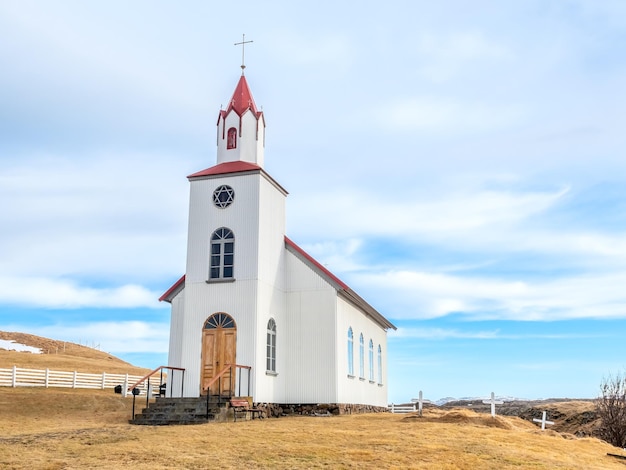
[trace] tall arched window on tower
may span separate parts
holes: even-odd
[[[360,364],[359,362],[360,370],[359,376],[362,380],[363,379],[365,378],[364,369],[364,338],[362,332],[360,335],[359,343],[360,341],[359,348],[359,358]]]
[[[275,321],[272,317],[268,322],[267,327],[267,344],[266,353],[267,357],[266,366],[266,371],[270,373],[276,373],[276,325]]]
[[[378,384],[382,384],[382,351],[380,343],[378,346]]]
[[[235,149],[237,145],[237,132],[236,128],[232,127],[228,129],[227,134],[227,149]]]
[[[348,358],[347,356],[348,362],[348,375],[352,377],[354,376],[353,352],[353,331],[351,327],[349,327],[348,332],[348,337],[347,350]]]
[[[369,380],[370,382],[374,382],[374,345],[372,339],[370,339],[369,344],[368,364],[369,366]]]
[[[234,236],[232,231],[227,228],[223,227],[216,230],[211,237],[210,275],[210,279],[233,278],[234,256]]]

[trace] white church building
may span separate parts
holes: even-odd
[[[264,170],[265,118],[255,103],[243,73],[227,107],[219,112],[217,124],[217,165],[189,175],[190,193],[186,272],[159,300],[171,303],[171,322],[168,365],[184,369],[184,374],[172,373],[172,392],[189,397],[198,397],[209,392],[251,396],[254,403],[291,404],[331,404],[387,406],[387,331],[396,327],[350,288],[285,235],[285,206],[287,191]]]

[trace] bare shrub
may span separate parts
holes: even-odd
[[[596,410],[600,420],[600,426],[598,431],[599,437],[613,445],[622,448],[626,447],[626,376],[620,373],[615,376],[611,376],[604,378],[600,386],[600,395],[596,401]]]

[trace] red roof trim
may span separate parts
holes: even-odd
[[[197,177],[219,175],[223,174],[243,172],[247,171],[262,170],[259,166],[248,162],[242,161],[235,161],[231,162],[227,162],[219,164],[209,168],[190,175],[186,178],[192,178]]]
[[[289,245],[310,262],[317,268],[339,285],[343,289],[348,291],[349,287],[327,269],[301,248],[286,236],[284,238],[286,243]]]
[[[173,285],[159,298],[159,302],[164,301],[164,300],[169,302],[168,297],[175,291],[184,284],[186,275],[184,275]]]

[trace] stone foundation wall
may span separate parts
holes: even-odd
[[[292,415],[300,415],[323,416],[333,415],[354,414],[388,412],[387,407],[379,407],[370,405],[352,404],[285,404],[263,403],[255,403],[254,407],[262,410],[262,417],[276,417]]]

